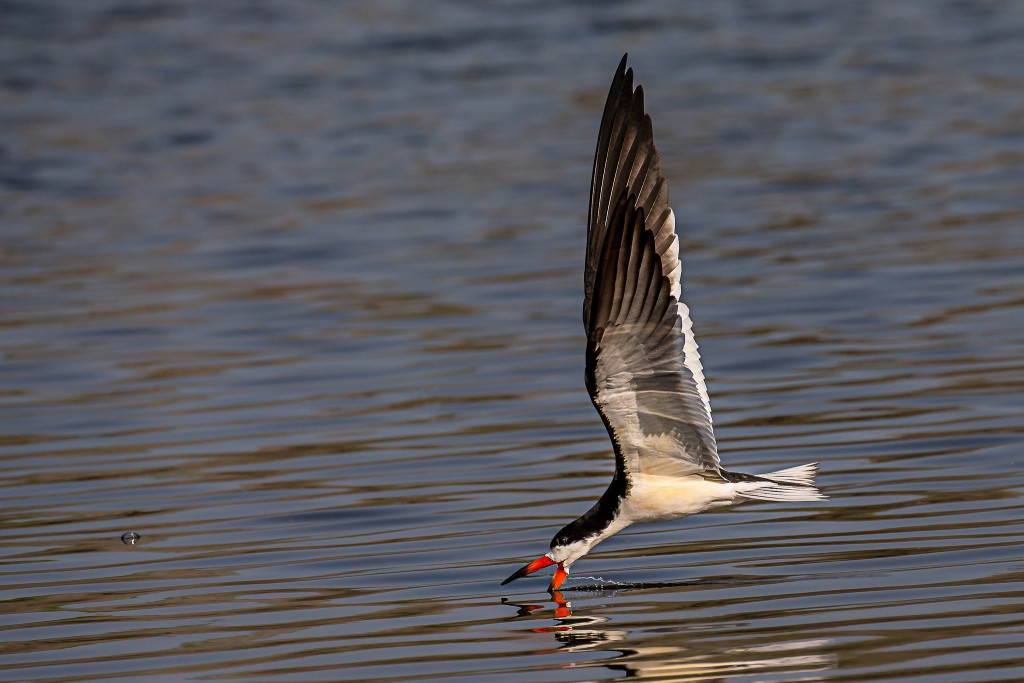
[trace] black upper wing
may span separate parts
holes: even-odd
[[[710,406],[688,309],[681,301],[680,267],[673,212],[668,205],[668,191],[653,138],[651,119],[644,111],[642,87],[633,88],[633,69],[626,69],[624,55],[613,80],[604,111],[595,157],[589,215],[585,281],[584,322],[588,340],[586,373],[587,388],[611,435],[624,471],[677,476],[719,470],[719,461],[712,426]]]

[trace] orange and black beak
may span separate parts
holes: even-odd
[[[556,563],[546,556],[541,556],[527,565],[521,568],[503,581],[501,585],[504,585],[538,570],[552,565]],[[553,591],[558,589],[567,577],[567,573],[563,568],[562,563],[557,563],[558,565],[552,580],[549,590]]]

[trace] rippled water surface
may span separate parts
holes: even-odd
[[[666,681],[1017,681],[1024,678],[1024,75],[1024,4],[1013,2],[464,3],[460,2],[0,2],[0,635],[0,680],[587,681],[632,677]],[[685,286],[706,368],[723,462],[746,472],[819,461],[827,503],[755,504],[619,534],[578,564],[560,603],[545,591],[547,577],[497,585],[604,491],[612,466],[606,434],[583,388],[582,261],[590,164],[604,97],[615,65],[627,49],[646,92],[683,239]]]

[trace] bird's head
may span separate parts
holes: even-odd
[[[598,535],[584,538],[575,538],[570,530],[571,525],[561,531],[552,539],[549,552],[518,570],[502,582],[503,585],[541,569],[553,565],[557,565],[549,590],[558,590],[567,577],[569,569],[574,562],[589,552],[601,539]]]

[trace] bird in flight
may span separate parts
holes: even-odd
[[[633,87],[633,73],[624,54],[613,79],[603,113],[593,169],[588,221],[583,318],[587,338],[585,382],[592,401],[602,419],[613,444],[616,468],[609,487],[589,511],[560,530],[550,542],[550,551],[510,575],[502,585],[549,566],[556,566],[549,590],[559,590],[571,566],[601,541],[631,525],[675,519],[752,499],[771,501],[810,501],[826,499],[814,485],[815,463],[759,475],[731,472],[722,467],[713,431],[710,405],[688,307],[681,299],[679,241],[649,117],[645,112],[642,86]]]

